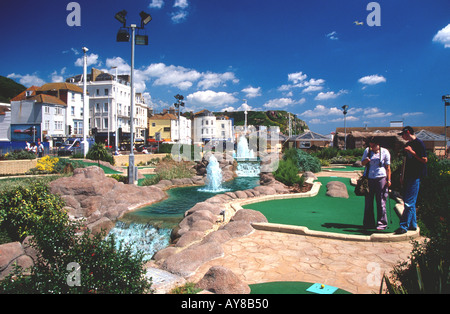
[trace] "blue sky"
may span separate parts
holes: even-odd
[[[0,3],[2,18],[0,22],[4,46],[0,50],[0,75],[7,76],[27,86],[62,80],[82,72],[81,47],[88,47],[89,66],[112,72],[111,66],[117,66],[119,73],[130,73],[130,43],[116,43],[115,37],[121,25],[114,17],[115,13],[124,9],[128,11],[127,24],[140,23],[139,12],[143,10],[151,14],[153,19],[141,33],[149,36],[149,46],[136,46],[136,87],[157,111],[166,108],[175,101],[174,94],[185,95],[186,110],[198,111],[205,108],[215,111],[228,110],[242,110],[245,98],[249,110],[287,110],[306,121],[313,131],[326,134],[343,125],[342,105],[348,105],[347,126],[389,126],[390,121],[402,120],[408,125],[435,126],[444,124],[444,109],[441,96],[450,92],[450,0],[378,0],[380,26],[368,26],[367,16],[378,10],[368,9],[369,0],[128,0],[79,0],[81,26],[68,26],[66,19],[73,10],[66,10],[70,0],[19,0]]]

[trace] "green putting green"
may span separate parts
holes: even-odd
[[[342,171],[347,172],[360,171],[364,171],[364,167],[356,167],[345,165],[347,166],[342,166],[336,167],[330,166],[329,168],[327,167],[322,168],[322,170],[331,171]]]
[[[300,226],[304,226],[311,230],[330,232],[355,235],[369,235],[375,233],[393,233],[398,227],[399,223],[399,219],[394,209],[396,202],[393,200],[387,201],[387,207],[388,229],[379,231],[375,229],[363,229],[364,203],[364,197],[354,195],[354,186],[350,186],[350,178],[326,177],[319,177],[318,181],[322,183],[319,193],[313,197],[286,199],[268,201],[246,205],[242,207],[259,211],[266,217],[269,223],[273,223]],[[326,196],[327,189],[326,184],[331,181],[340,181],[346,184],[349,196],[349,199],[341,198],[335,198]],[[376,217],[376,205],[374,200],[375,219]]]
[[[311,287],[314,283],[302,282],[291,282],[271,282],[256,284],[249,285],[251,290],[250,294],[315,294],[306,290]],[[351,294],[350,292],[341,289],[337,289],[333,294]]]

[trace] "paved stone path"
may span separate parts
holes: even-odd
[[[222,266],[231,270],[245,282],[249,284],[278,281],[301,281],[335,286],[356,294],[364,294],[379,293],[381,279],[384,273],[389,275],[395,265],[402,261],[407,261],[413,247],[411,241],[395,242],[373,242],[351,241],[259,230],[255,230],[251,235],[231,240],[223,244],[224,256],[202,265],[188,280],[194,282],[198,282],[212,266]],[[338,172],[320,172],[315,176],[335,176],[351,178],[358,178],[360,173]],[[416,240],[421,241],[420,237]]]
[[[245,282],[249,284],[278,281],[301,281],[325,284],[335,286],[353,293],[362,294],[378,293],[383,273],[389,274],[393,267],[401,261],[406,261],[412,249],[412,245],[409,241],[389,243],[345,241],[300,235],[255,230],[252,234],[226,242],[222,246],[225,253],[223,257],[209,262],[200,267],[194,275],[190,277],[189,281],[198,282],[211,266],[221,266],[229,268]]]

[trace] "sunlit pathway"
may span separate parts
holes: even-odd
[[[335,286],[353,293],[378,293],[383,273],[389,273],[398,262],[407,260],[413,245],[408,241],[390,243],[345,241],[289,234],[256,230],[251,234],[245,237],[234,239],[222,244],[225,253],[223,257],[209,262],[200,267],[197,271],[189,280],[196,282],[206,273],[211,266],[222,266],[230,269],[244,281],[248,284],[276,281],[301,281],[325,284]]]

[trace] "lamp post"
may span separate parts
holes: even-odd
[[[180,118],[181,107],[184,107],[185,103],[181,100],[184,100],[184,96],[177,94],[178,95],[174,96],[177,100],[176,104],[175,102],[174,105],[177,109],[178,107],[178,140],[179,154],[178,161],[182,160],[181,159],[181,116]]]
[[[445,148],[444,155],[446,159],[448,157],[447,150],[447,106],[449,106],[450,104],[450,95],[445,95],[441,97],[444,102],[445,113],[444,116],[444,135],[445,137],[444,150]]]
[[[129,42],[130,38],[130,35],[127,29],[132,29],[131,39],[131,94],[130,127],[130,150],[128,172],[128,184],[137,184],[137,167],[135,167],[135,159],[133,147],[134,147],[134,123],[135,101],[134,78],[134,65],[135,45],[148,45],[148,36],[144,35],[135,35],[136,29],[141,29],[152,20],[151,16],[143,11],[140,12],[141,22],[141,26],[139,27],[135,24],[131,24],[130,26],[126,27],[126,19],[127,11],[123,10],[115,14],[115,18],[124,26],[120,28],[116,38],[117,42]]]
[[[82,48],[82,49],[84,53],[83,72],[83,153],[85,158],[87,154],[89,149],[89,145],[87,141],[87,135],[89,128],[88,124],[89,122],[89,109],[87,99],[87,57],[86,53],[89,49],[85,47]]]
[[[344,149],[345,151],[347,147],[347,143],[346,138],[347,137],[346,130],[346,114],[348,113],[347,109],[350,107],[347,105],[343,105],[345,106],[342,106],[344,117]]]

